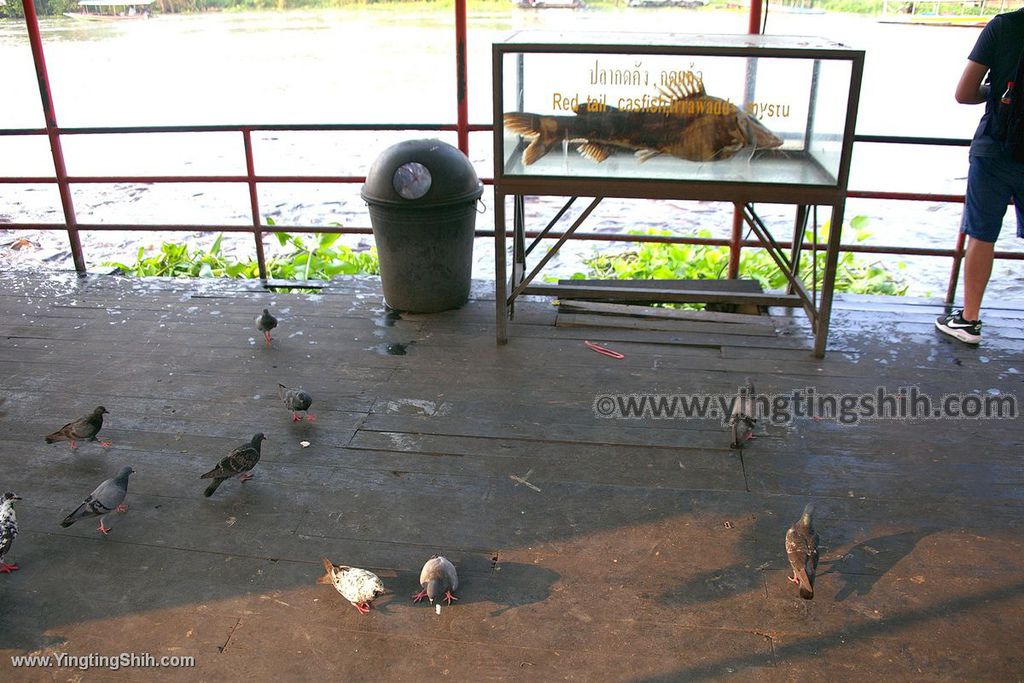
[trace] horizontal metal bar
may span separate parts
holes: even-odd
[[[242,175],[186,175],[184,176],[68,176],[68,182],[72,184],[107,184],[130,183],[138,184],[225,183],[249,183],[249,177]],[[326,176],[258,175],[253,178],[256,183],[283,183],[360,184],[365,182],[365,176]],[[52,184],[58,182],[54,177],[0,177],[0,184]],[[492,178],[482,178],[481,182],[486,185],[494,183]]]
[[[868,135],[854,134],[854,142],[887,144],[929,145],[944,146],[956,146],[965,147],[971,145],[971,139],[910,136],[872,135]]]
[[[229,124],[193,125],[86,127],[62,127],[57,129],[58,134],[67,135],[143,134],[189,133],[228,133],[245,131],[258,132],[377,132],[428,131],[457,132],[457,126],[453,124],[393,124],[367,123],[361,124]],[[0,136],[35,135],[46,135],[46,129],[0,129]],[[492,131],[492,124],[469,124],[469,132]]]

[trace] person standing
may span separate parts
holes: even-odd
[[[1015,161],[994,136],[995,113],[1000,102],[1014,78],[1024,45],[1024,8],[992,17],[979,36],[956,88],[955,99],[962,104],[985,104],[985,110],[970,146],[968,179],[961,230],[968,238],[964,267],[964,307],[936,319],[937,330],[969,344],[978,344],[981,340],[980,306],[992,271],[995,243],[998,237],[1009,200],[1013,199],[1017,220],[1017,236],[1024,238],[1024,162]],[[1016,83],[1014,95],[1020,97],[1024,83]],[[989,73],[989,83],[983,82]]]

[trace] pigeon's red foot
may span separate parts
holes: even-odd
[[[354,607],[362,614],[366,614],[370,612],[370,606],[366,603],[362,603],[358,604],[354,604]]]
[[[101,441],[98,443],[102,446],[100,447],[108,448],[112,446],[112,442],[110,441]]]
[[[77,445],[75,440],[71,440],[70,442],[70,446],[71,450],[75,450],[77,449]]]
[[[292,421],[295,422],[300,422],[303,420],[302,419],[297,413],[293,412],[292,415]]]
[[[307,414],[306,417],[306,421],[313,422],[311,421],[316,421],[316,416],[314,415]]]
[[[272,341],[272,337],[270,333],[269,332],[265,332],[264,334],[265,338],[265,342],[268,347],[270,345]]]
[[[105,535],[109,535],[108,534],[111,529],[104,526],[102,519],[101,518],[100,523],[100,524],[97,529],[99,531]]]
[[[448,605],[451,605],[452,600],[457,600],[459,599],[450,592],[452,591],[446,591],[446,593],[443,599],[446,600]]]
[[[414,603],[418,603],[423,599],[427,597],[427,592],[425,589],[412,596]]]
[[[747,441],[751,441],[755,439],[756,438],[754,434],[751,433],[747,435],[746,438]]]
[[[16,564],[11,564],[0,562],[0,573],[10,573],[19,569],[19,566]]]
[[[115,508],[115,510],[119,513],[124,513],[128,511],[128,505],[126,504],[122,504]]]
[[[788,576],[787,579],[788,581],[797,585],[801,584],[800,583],[799,579],[795,576]]]
[[[247,473],[246,473],[239,476],[239,480],[244,483],[245,482],[249,480],[254,478],[254,475]]]

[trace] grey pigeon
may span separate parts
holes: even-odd
[[[787,579],[799,586],[799,593],[801,597],[808,600],[813,599],[813,587],[818,561],[818,551],[819,537],[813,526],[814,505],[809,503],[805,507],[799,520],[787,531],[785,541],[787,557],[793,572],[793,576]]]
[[[335,565],[325,557],[320,557],[326,574],[318,579],[318,583],[330,584],[362,614],[369,613],[371,604],[378,595],[386,592],[382,581],[373,573],[367,570],[341,565]]]
[[[458,598],[453,595],[453,591],[457,590],[459,583],[456,569],[452,563],[443,556],[435,555],[424,564],[419,579],[420,584],[423,590],[413,596],[413,602],[419,602],[426,596],[432,604],[436,601],[446,600],[448,605]]]
[[[278,322],[276,318],[265,308],[260,316],[256,316],[256,327],[258,331],[263,332],[267,346],[271,345],[272,340],[271,331],[277,326]]]
[[[311,394],[300,388],[290,388],[280,383],[278,393],[284,405],[292,412],[292,420],[298,422],[303,419],[296,413],[307,411],[311,405],[312,401]],[[315,416],[307,413],[306,420],[311,421],[315,420]]]
[[[261,456],[261,442],[266,439],[264,433],[256,433],[249,442],[234,448],[229,455],[222,459],[215,468],[204,474],[199,478],[215,480],[204,490],[204,496],[210,497],[225,480],[238,475],[241,482],[246,482],[254,476],[247,473],[254,468]]]
[[[99,406],[90,414],[82,416],[64,426],[55,432],[45,437],[46,444],[50,444],[60,441],[69,441],[71,449],[75,449],[77,440],[97,441],[96,436],[102,427],[103,421],[103,415],[109,412],[103,406]],[[109,447],[112,443],[108,441],[100,441],[100,446]]]
[[[17,519],[13,504],[17,500],[21,500],[20,496],[12,492],[6,492],[0,500],[0,573],[8,573],[19,569],[19,565],[5,563],[4,559],[9,552],[18,533]]]
[[[97,530],[106,535],[111,530],[104,526],[104,518],[113,511],[123,513],[127,511],[128,507],[124,502],[126,496],[129,476],[136,472],[131,466],[123,466],[116,477],[103,481],[84,501],[77,509],[68,515],[61,523],[61,527],[70,527],[76,520],[99,516],[100,522]]]
[[[753,439],[753,429],[756,422],[756,404],[754,400],[755,392],[752,380],[748,377],[746,381],[746,386],[740,389],[734,402],[729,421],[731,436],[730,447],[734,449],[742,449],[745,442]]]

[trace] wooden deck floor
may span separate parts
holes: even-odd
[[[814,387],[819,394],[917,386],[926,393],[1020,394],[1024,368],[1024,312],[986,309],[985,344],[977,350],[939,338],[933,328],[934,304],[851,298],[838,302],[827,358],[816,361],[803,316],[772,318],[772,325],[685,323],[658,330],[558,326],[551,303],[519,303],[509,346],[496,348],[489,290],[460,310],[432,316],[386,317],[375,281],[340,280],[319,296],[251,291],[244,284],[184,281],[146,283],[109,277],[15,278],[0,276],[0,489],[18,492],[21,533],[10,557],[22,570],[0,577],[0,676],[4,680],[109,680],[113,673],[62,668],[13,669],[9,656],[25,653],[192,655],[195,670],[123,669],[116,680],[557,680],[630,681],[739,680],[1021,680],[1024,676],[1024,481],[1021,420],[874,421],[850,426],[810,418],[768,427],[742,454],[729,449],[725,430],[714,420],[611,420],[594,417],[596,394],[733,392],[748,374],[765,394]],[[808,500],[818,503],[822,558],[814,601],[801,601],[787,580],[783,535]],[[108,538],[86,522],[63,530],[58,523],[93,487],[125,464],[134,465],[126,515],[117,515]],[[391,592],[363,617],[329,587],[316,584],[320,556],[380,571]],[[410,602],[420,565],[436,551],[456,561],[463,581],[459,602],[440,614]],[[253,482],[227,482],[213,498],[204,500],[199,475],[257,430],[269,436]],[[42,436],[101,403],[111,411],[102,433],[114,446],[45,444]],[[275,396],[277,382],[307,387],[315,397],[316,422],[294,424]],[[273,346],[265,349],[251,320],[266,305],[282,318]],[[586,338],[626,354],[616,361],[584,348]]]

